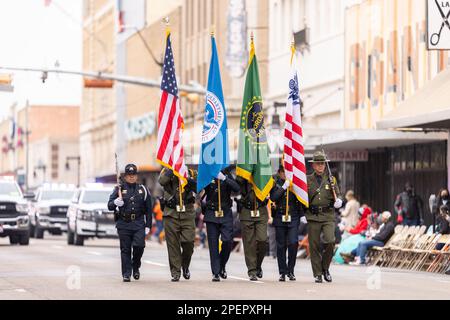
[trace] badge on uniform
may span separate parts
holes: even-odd
[[[250,214],[252,218],[259,218],[260,216],[260,211],[258,210],[254,211],[256,210],[252,210],[251,212],[250,210]]]
[[[285,223],[290,223],[291,221],[291,215],[283,215],[282,218],[282,222]]]
[[[127,194],[127,190],[122,190],[122,194]]]
[[[326,183],[325,188],[326,190],[330,190],[330,186],[327,184]]]
[[[139,190],[138,193],[141,194],[142,194],[142,190]]]

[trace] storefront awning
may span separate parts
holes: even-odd
[[[319,149],[322,145],[328,149],[341,150],[372,149],[388,147],[395,147],[405,145],[415,144],[446,140],[448,136],[446,133],[438,132],[427,133],[419,132],[402,132],[390,130],[347,130],[322,137],[321,141],[315,146]]]
[[[435,78],[424,85],[424,87],[402,103],[394,110],[377,123],[377,129],[405,128],[440,129],[450,129],[450,68],[440,73]]]

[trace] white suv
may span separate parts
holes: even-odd
[[[117,232],[115,225],[114,212],[108,210],[107,205],[109,197],[113,190],[114,186],[110,185],[106,186],[102,184],[88,184],[84,187],[77,189],[67,212],[67,241],[69,245],[74,244],[80,246],[84,245],[85,238],[117,238]]]

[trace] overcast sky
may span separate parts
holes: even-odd
[[[52,0],[49,6],[45,7],[45,0],[0,0],[0,66],[18,67],[53,68],[58,60],[60,69],[81,70],[82,62],[82,0]],[[14,83],[15,89],[13,93],[4,92],[0,91],[0,119],[8,115],[10,105],[17,101],[19,108],[25,105],[25,101],[29,98],[30,104],[67,105],[81,105],[81,78],[76,76],[64,76],[50,75],[45,85],[40,79],[41,74],[37,73],[14,72]],[[0,73],[11,73],[1,69]]]

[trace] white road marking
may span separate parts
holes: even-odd
[[[27,291],[24,289],[18,288],[20,289],[15,289],[14,291],[22,293],[26,293]]]
[[[238,277],[228,275],[228,279],[229,278],[237,280],[245,281],[255,283],[259,283],[263,284],[264,282],[259,280],[257,281],[250,281],[250,279]]]
[[[168,265],[160,263],[154,262],[147,260],[143,261],[147,264],[158,266],[163,267],[168,267]]]
[[[101,256],[102,254],[102,253],[94,251],[87,251],[87,253],[92,255]]]

